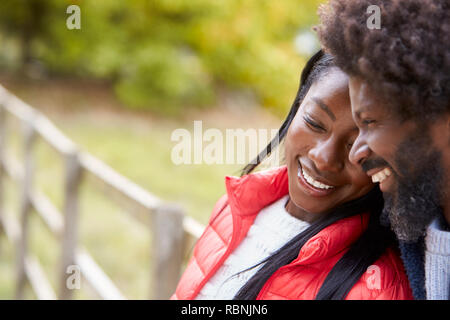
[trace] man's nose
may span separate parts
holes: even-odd
[[[349,153],[349,159],[352,164],[357,165],[361,165],[364,161],[365,159],[369,157],[371,151],[361,134],[359,134],[357,138],[353,144],[351,149]]]

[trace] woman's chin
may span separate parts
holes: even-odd
[[[310,190],[304,190],[300,184],[296,175],[292,180],[289,187],[289,191],[290,197],[294,204],[300,209],[312,214],[320,214],[327,211],[331,207],[327,205],[327,199],[324,199],[324,197],[319,197],[312,195],[308,192]]]

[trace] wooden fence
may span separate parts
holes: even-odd
[[[87,283],[101,299],[125,299],[125,297],[87,251],[78,244],[79,189],[82,179],[93,181],[98,188],[106,192],[110,199],[114,199],[139,221],[147,226],[152,236],[152,255],[148,257],[152,260],[150,299],[168,299],[173,292],[179,277],[186,249],[200,236],[204,227],[196,221],[185,215],[180,207],[166,203],[137,185],[88,153],[80,151],[78,147],[58,130],[45,116],[16,97],[0,86],[0,225],[7,237],[16,248],[16,299],[23,299],[25,285],[29,283],[38,299],[71,299],[74,293],[67,284],[69,267],[77,265],[83,280],[83,284]],[[64,204],[61,213],[56,207],[44,194],[34,188],[33,183],[35,172],[33,147],[37,139],[41,139],[57,151],[64,161]],[[29,218],[34,209],[42,219],[47,227],[59,240],[61,244],[58,289],[53,289],[37,258],[29,252]],[[22,164],[6,153],[6,143],[9,132],[5,123],[10,115],[22,123],[24,160]],[[4,197],[4,180],[7,176],[12,179],[20,190],[19,221],[9,214],[5,214]]]

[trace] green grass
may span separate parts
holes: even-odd
[[[72,119],[66,123],[60,122],[66,133],[83,148],[141,186],[164,200],[180,203],[186,210],[188,214],[201,222],[205,223],[216,200],[225,192],[224,179],[225,175],[237,173],[241,166],[237,165],[222,166],[218,165],[176,165],[171,162],[171,150],[175,143],[170,140],[171,132],[178,127],[173,124],[163,124],[151,123],[147,127],[140,124],[135,127],[113,122],[104,122],[93,119]],[[192,127],[192,123],[186,123],[185,127]]]

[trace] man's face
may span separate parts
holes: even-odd
[[[350,78],[349,87],[353,118],[359,129],[359,135],[352,147],[349,157],[352,163],[361,165],[364,171],[372,178],[373,182],[378,182],[385,199],[385,205],[384,216],[389,218],[392,228],[401,240],[412,241],[416,240],[423,235],[426,228],[433,218],[442,213],[444,204],[447,200],[445,178],[447,170],[443,150],[448,148],[448,129],[445,121],[433,121],[431,126],[421,119],[404,120],[381,101],[365,82],[357,78]]]

